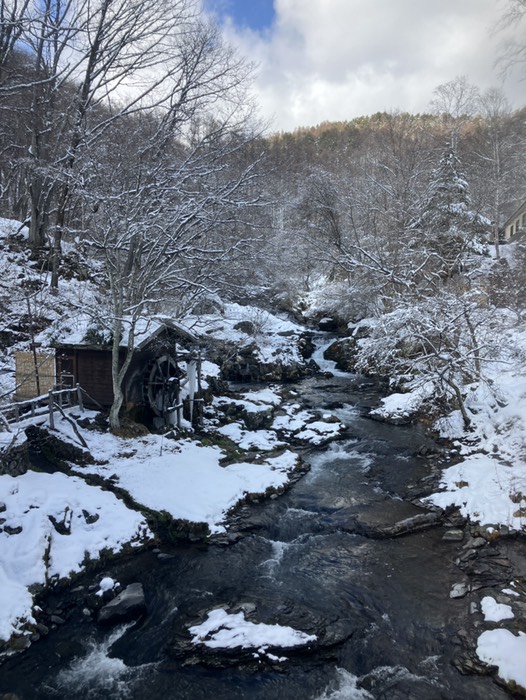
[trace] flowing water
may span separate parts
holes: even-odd
[[[149,610],[145,620],[109,631],[99,628],[80,611],[21,656],[0,667],[0,689],[17,693],[22,700],[62,698],[107,698],[201,700],[297,700],[410,699],[419,700],[496,700],[508,697],[489,677],[461,676],[450,663],[458,649],[454,642],[455,633],[467,621],[467,601],[449,599],[449,590],[460,574],[453,564],[454,544],[443,542],[441,528],[392,539],[374,539],[366,533],[420,512],[408,499],[408,485],[425,477],[430,472],[430,460],[420,456],[422,446],[432,444],[419,427],[393,427],[367,418],[367,408],[379,400],[375,385],[341,373],[335,377],[308,379],[296,387],[306,405],[336,414],[349,428],[344,439],[306,455],[311,470],[279,499],[247,507],[237,523],[242,537],[231,546],[181,546],[172,550],[173,558],[159,561],[151,551],[110,565],[108,571],[122,582],[142,581]],[[207,668],[200,665],[186,666],[166,654],[181,621],[221,604],[229,606],[253,602],[261,621],[290,620],[290,625],[301,630],[301,620],[315,621],[339,642],[319,654],[294,657],[280,668]]]

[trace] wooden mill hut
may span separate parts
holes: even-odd
[[[187,364],[198,357],[197,338],[187,329],[168,318],[157,317],[148,319],[140,319],[136,326],[134,353],[123,383],[124,403],[125,410],[148,422],[148,418],[165,418],[167,409],[173,404],[174,396],[184,379]],[[108,409],[113,402],[112,367],[112,352],[110,343],[91,329],[80,337],[78,332],[65,337],[55,344],[55,354],[57,385],[62,388],[80,385],[90,398],[93,404]],[[126,357],[127,336],[121,340],[120,359],[121,365]]]

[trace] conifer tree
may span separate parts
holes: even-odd
[[[491,222],[472,208],[468,182],[462,173],[459,159],[452,146],[448,144],[437,168],[433,171],[427,199],[422,209],[422,213],[412,227],[418,234],[415,244],[425,250],[429,255],[429,262],[426,268],[442,279],[450,279],[473,266],[473,255],[485,253],[485,244],[490,233]]]

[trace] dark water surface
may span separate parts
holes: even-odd
[[[419,427],[393,427],[367,419],[367,407],[378,400],[376,389],[350,377],[308,379],[297,387],[307,405],[334,413],[349,426],[346,439],[306,455],[312,469],[279,499],[252,506],[240,522],[242,537],[232,546],[189,546],[173,549],[174,558],[160,563],[151,551],[110,565],[108,572],[123,583],[139,580],[144,584],[149,614],[140,624],[103,631],[80,612],[20,656],[0,666],[0,689],[17,693],[22,700],[62,698],[216,700],[288,700],[399,699],[498,700],[509,696],[487,677],[461,676],[450,663],[458,649],[453,638],[468,616],[466,601],[449,599],[449,589],[460,576],[452,561],[456,546],[442,541],[442,528],[393,539],[367,538],[365,530],[393,523],[421,511],[407,500],[407,484],[417,482],[429,473],[431,460],[418,456],[429,440]],[[259,669],[185,667],[166,653],[178,623],[199,611],[245,602],[255,603],[259,620],[271,623],[277,614],[296,628],[303,617],[318,620],[343,641],[325,654],[292,658],[281,670],[265,667]]]

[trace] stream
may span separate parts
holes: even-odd
[[[449,591],[460,575],[453,562],[456,544],[442,540],[442,526],[392,539],[370,538],[366,532],[423,512],[408,499],[439,458],[430,439],[419,426],[396,427],[368,419],[368,407],[378,404],[379,390],[365,379],[339,373],[332,377],[309,378],[295,386],[306,406],[334,414],[348,427],[344,439],[305,454],[311,469],[280,498],[244,507],[231,526],[240,537],[233,544],[182,545],[166,551],[172,556],[161,560],[151,551],[108,563],[100,573],[111,575],[125,585],[139,580],[144,587],[149,615],[137,623],[110,629],[100,628],[78,608],[65,622],[23,654],[8,660],[0,669],[0,692],[13,692],[22,700],[62,698],[103,698],[139,700],[238,700],[246,698],[257,700],[399,700],[497,700],[510,697],[488,677],[461,675],[450,662],[459,650],[455,637],[460,627],[469,625],[467,601],[449,598]],[[314,622],[336,642],[318,653],[292,656],[286,664],[255,667],[186,665],[167,653],[182,623],[219,605],[233,606],[243,603],[254,604],[260,620],[271,623],[279,612],[280,623],[302,630],[302,621]],[[84,585],[96,579],[91,572]]]

